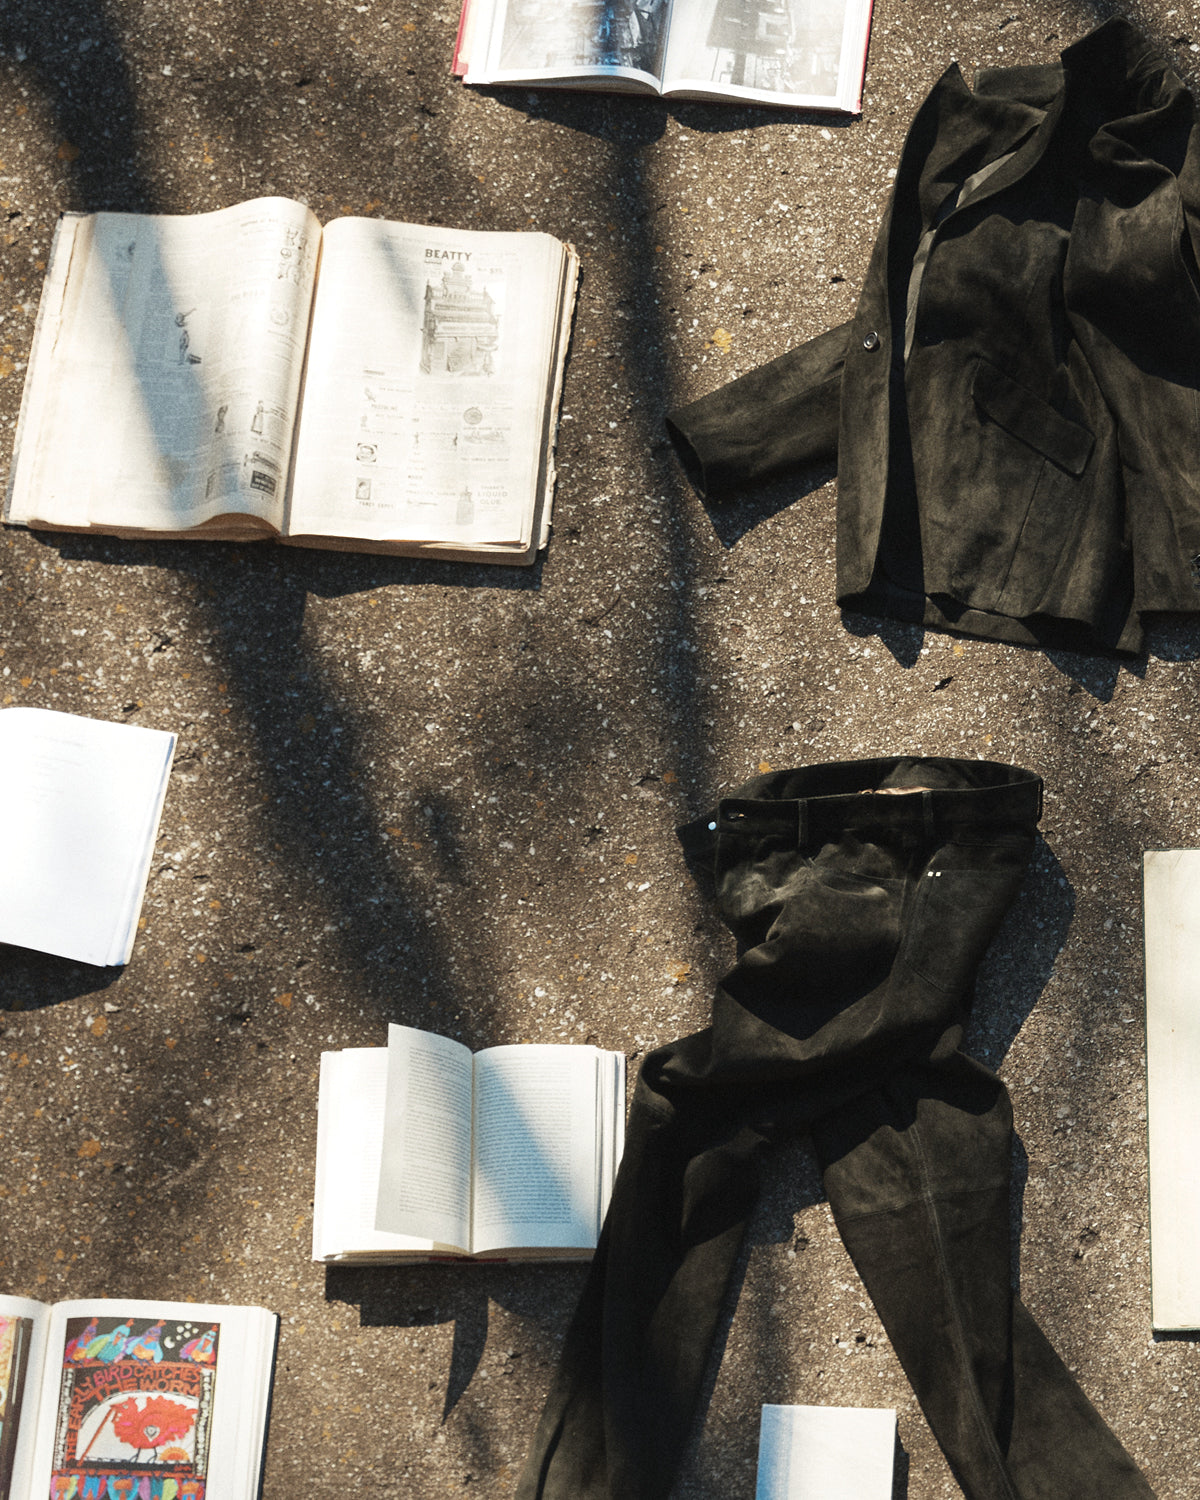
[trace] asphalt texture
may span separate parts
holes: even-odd
[[[66,208],[199,212],[270,192],[306,200],[323,220],[349,213],[459,226],[545,230],[579,246],[584,270],[565,386],[553,539],[535,568],[515,570],[213,544],[141,543],[7,531],[0,537],[0,698],[176,730],[180,740],[136,948],[124,970],[95,970],[11,947],[0,953],[0,1290],[51,1299],[89,1294],[188,1297],[273,1307],[282,1324],[263,1496],[503,1496],[511,1493],[583,1275],[577,1267],[327,1269],[309,1263],[317,1069],[322,1049],[382,1044],[389,1019],[442,1031],[469,1043],[592,1040],[630,1057],[702,1026],[732,944],[684,870],[673,827],[761,768],[902,752],[995,758],[1040,772],[1048,792],[1035,864],[982,972],[969,1048],[1006,1077],[1017,1114],[1021,1294],[1164,1500],[1200,1491],[1200,1350],[1194,1337],[1154,1338],[1149,1319],[1141,911],[1141,851],[1200,843],[1200,624],[1164,620],[1142,659],[1126,661],[981,643],[839,612],[834,603],[834,476],[812,474],[722,507],[700,502],[663,437],[662,413],[841,321],[853,310],[909,118],[943,68],[1046,61],[1111,13],[1112,4],[878,0],[861,118],[460,85],[448,75],[458,16],[450,0],[106,0],[5,0],[0,10],[0,464],[8,465],[41,279],[57,215]],[[743,1259],[678,1496],[706,1500],[752,1496],[761,1402],[895,1406],[900,1424],[896,1496],[941,1500],[960,1495],[840,1243],[804,1147],[781,1150]],[[1191,0],[1148,0],[1127,10],[1194,89],[1200,81],[1200,16]]]

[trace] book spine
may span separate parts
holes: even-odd
[[[7,522],[13,512],[22,446],[34,426],[33,409],[36,403],[35,360],[41,350],[48,356],[52,353],[51,330],[55,338],[62,321],[62,314],[77,241],[77,233],[86,215],[68,212],[61,215],[55,229],[47,270],[39,303],[13,445],[13,453],[5,491],[3,516]]]

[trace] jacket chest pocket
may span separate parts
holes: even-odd
[[[971,452],[962,455],[959,524],[954,527],[953,562],[947,569],[950,593],[971,606],[1022,618],[1038,611],[1061,561],[1077,534],[1088,488],[1085,477],[1095,444],[1092,434],[981,357],[975,364],[970,393],[974,410],[966,415],[972,433]]]

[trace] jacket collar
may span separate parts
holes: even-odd
[[[984,202],[1021,180],[1042,158],[1068,118],[1072,131],[1091,132],[1122,118],[1156,107],[1169,107],[1184,87],[1143,37],[1123,18],[1106,22],[1062,52],[1059,65],[989,69],[978,74],[973,90],[953,63],[934,86],[915,118],[903,156],[895,190],[899,197],[904,176],[915,189],[921,225],[929,226],[948,196],[987,163],[1008,156],[971,201]]]

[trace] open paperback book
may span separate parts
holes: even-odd
[[[171,732],[31,707],[11,706],[0,711],[0,780],[7,789],[4,838],[0,847],[0,941],[100,966],[124,964],[131,955],[176,742]]]
[[[459,1042],[417,1029],[390,1025],[387,1048],[348,1049],[321,1055],[313,1260],[388,1263],[465,1256],[516,1259],[588,1258],[595,1249],[623,1146],[625,1103],[624,1055],[585,1045],[506,1045],[475,1054]]]
[[[860,110],[872,5],[871,0],[601,0],[595,4],[561,5],[549,0],[464,0],[453,70],[469,84],[513,84],[651,93],[674,97],[856,112]]]
[[[248,540],[275,538],[299,545],[528,564],[548,536],[557,412],[578,268],[574,249],[545,234],[455,230],[349,217],[322,227],[307,206],[286,199],[264,198],[201,215],[67,214],[60,220],[50,257],[26,381],[6,499],[5,520],[34,527],[146,537]]]
[[[47,1496],[177,1500],[252,1500],[258,1494],[270,1399],[278,1317],[260,1308],[133,1300],[87,1299],[48,1305],[28,1299],[0,1296],[0,1500],[44,1500]]]

